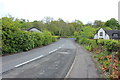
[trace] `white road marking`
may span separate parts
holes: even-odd
[[[19,67],[28,63],[38,59],[44,56],[45,55],[40,55],[42,56],[39,56],[28,61],[22,63],[15,66],[16,67],[14,68]]]
[[[59,50],[61,47],[60,45]]]
[[[64,45],[61,46],[57,48],[59,49],[55,49],[49,52],[50,53],[52,53],[63,47]]]
[[[16,67],[14,68],[19,67],[28,63],[38,59],[44,56],[45,55],[40,55],[42,56],[39,56],[28,61],[22,63],[15,66]],[[55,49],[49,52],[50,53],[52,53],[56,51],[62,47],[64,45],[61,46],[57,49]]]
[[[63,45],[59,47],[59,49],[63,47],[65,45]]]
[[[67,79],[70,74],[72,70],[74,65],[75,65],[76,57],[76,55],[74,59],[74,60],[66,76],[65,75],[65,79],[66,77]]]
[[[61,54],[69,54],[71,53],[65,52],[58,52]]]
[[[55,49],[51,51],[48,53],[52,53],[58,50],[59,49]]]

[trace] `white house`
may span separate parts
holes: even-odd
[[[106,30],[106,31],[102,28],[100,28],[96,33],[94,36],[94,39],[120,39],[120,30]]]

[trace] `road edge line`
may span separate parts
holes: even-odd
[[[75,55],[74,61],[73,62],[67,74],[68,75],[66,75],[64,80],[67,80],[65,79],[69,78],[69,76],[72,70],[75,63],[76,59],[77,56]],[[77,55],[78,50],[78,47],[76,46],[77,47],[76,51],[77,49],[76,53]],[[76,45],[76,44],[75,43],[75,45]]]

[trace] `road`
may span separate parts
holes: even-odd
[[[68,39],[62,38],[56,42],[47,46],[46,46],[39,48],[34,49],[27,52],[24,52],[8,56],[4,56],[2,59],[2,77],[5,78],[65,78],[67,75],[68,79],[69,77],[73,77],[74,78],[77,73],[77,77],[82,78],[82,75],[78,73],[80,73],[81,70],[82,72],[82,74],[88,75],[88,70],[85,70],[89,67],[87,66],[90,65],[90,63],[93,63],[91,59],[90,58],[89,60],[90,56],[86,57],[88,58],[87,63],[86,62],[85,58],[87,54],[86,53],[84,54],[85,51],[80,47],[76,46],[74,39]],[[93,75],[91,77],[95,78],[98,77],[96,70],[94,66],[89,66],[91,68],[88,68],[93,70],[89,72],[93,73]],[[84,51],[82,53],[76,50]],[[83,77],[87,78],[90,76],[85,76]],[[76,65],[80,63],[81,65]],[[76,56],[79,56],[78,59]],[[91,64],[91,65],[95,65],[93,64]],[[78,55],[81,54],[83,55]],[[76,59],[74,58],[76,57]],[[74,66],[73,64],[74,62]],[[75,67],[77,66],[77,68]]]

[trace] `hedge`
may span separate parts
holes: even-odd
[[[119,52],[120,54],[120,41],[118,40],[105,40],[101,39],[97,40],[91,39],[83,38],[79,40],[76,40],[81,44],[82,44],[92,47],[91,49],[97,47],[97,46],[101,46],[107,49],[107,51],[112,52]]]
[[[3,27],[2,36],[2,46],[3,44],[2,49],[2,54],[4,55],[10,53],[8,54],[13,53],[15,53],[29,50],[33,48],[42,46],[47,45],[55,41],[56,41],[57,37],[52,36],[51,33],[46,31],[42,33],[34,32],[30,32],[22,31],[18,28],[14,27]]]

